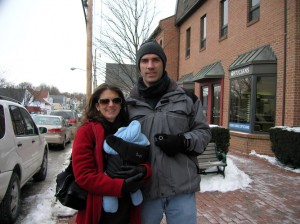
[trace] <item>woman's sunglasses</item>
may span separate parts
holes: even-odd
[[[122,98],[117,97],[119,98],[109,99],[99,99],[98,102],[99,104],[104,105],[108,105],[110,102],[111,100],[113,104],[121,104],[122,102]]]

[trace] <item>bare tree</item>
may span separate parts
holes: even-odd
[[[21,82],[23,83],[18,83],[20,84],[16,85],[16,88],[25,89],[30,88],[34,88],[32,84],[28,82]]]
[[[14,85],[6,80],[4,77],[5,71],[0,70],[0,88],[10,88],[14,87]]]
[[[139,75],[138,70],[132,71],[132,64],[136,65],[136,53],[141,44],[150,36],[150,32],[153,27],[152,26],[153,18],[156,16],[155,1],[149,0],[120,0],[116,1],[106,0],[102,3],[104,4],[102,17],[104,24],[100,28],[100,35],[96,37],[97,45],[106,56],[119,65],[118,73],[106,75],[105,81],[118,86],[125,92],[129,92],[133,85],[137,82]],[[106,70],[103,66],[99,69],[105,74]]]

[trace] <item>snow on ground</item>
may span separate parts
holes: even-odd
[[[286,166],[279,161],[274,157],[263,155],[257,154],[253,149],[250,154],[251,155],[253,155],[266,160],[270,163],[274,165],[284,169],[289,170],[296,173],[300,173],[300,168],[296,169],[294,169],[290,167]]]
[[[234,190],[246,188],[252,181],[249,176],[242,171],[237,168],[233,162],[232,159],[227,156],[227,166],[225,170],[225,177],[224,179],[222,175],[202,175],[201,177],[200,188],[200,192],[213,191],[227,192],[228,191],[234,191]]]
[[[72,209],[63,206],[56,200],[54,196],[55,192],[55,180],[45,193],[26,198],[26,203],[30,203],[37,198],[40,203],[32,211],[22,222],[22,224],[56,224],[56,217],[63,217],[70,216],[74,215],[76,211]],[[249,186],[252,181],[250,177],[241,170],[236,167],[231,157],[232,156],[227,156],[227,166],[225,170],[225,178],[221,175],[202,175],[201,178],[200,188],[200,192],[213,191],[217,191],[224,192],[233,191],[239,189],[243,189]],[[300,173],[300,169],[291,169],[282,165],[273,157],[263,155],[259,155],[252,151],[251,155],[260,157],[277,166],[294,171],[295,172]]]

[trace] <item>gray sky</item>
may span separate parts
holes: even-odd
[[[4,72],[1,78],[5,78],[9,82],[16,84],[23,82],[31,82],[35,87],[42,83],[56,87],[62,92],[78,92],[85,93],[86,89],[86,76],[85,71],[79,70],[70,71],[71,67],[86,69],[86,30],[84,17],[80,0],[0,0],[0,73]],[[176,4],[176,0],[157,0],[156,3],[160,12],[154,24],[156,28],[160,19],[165,18],[174,14]]]

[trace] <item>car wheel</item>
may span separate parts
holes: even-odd
[[[33,176],[33,179],[36,181],[41,181],[45,180],[47,175],[48,159],[48,151],[46,148],[44,154],[43,159],[40,170]]]
[[[66,136],[65,136],[62,144],[61,145],[61,149],[65,149],[66,145]]]
[[[16,220],[19,214],[20,210],[20,183],[19,176],[15,173],[13,173],[5,195],[0,206],[0,223],[4,224],[9,223],[14,223]]]

